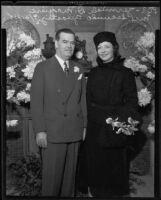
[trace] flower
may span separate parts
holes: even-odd
[[[26,103],[29,102],[30,102],[30,94],[28,93],[24,90],[18,93],[17,94],[17,99],[20,103],[22,101]]]
[[[8,89],[10,90],[7,90],[7,100],[10,100],[13,96],[15,92],[15,90],[11,89],[13,90]]]
[[[125,122],[120,122],[119,123],[118,118],[114,119],[110,118],[107,118],[106,121],[107,124],[111,124],[114,131],[117,128],[116,134],[118,134],[122,133],[126,135],[134,135],[134,132],[138,130],[136,127],[139,123],[139,121],[134,120],[130,117],[129,116],[128,121],[127,125]]]
[[[143,88],[145,89],[141,89],[138,93],[138,98],[139,104],[140,106],[144,106],[150,103],[151,99],[152,99],[152,95],[150,91],[149,92],[147,88]]]
[[[13,127],[17,125],[18,124],[18,120],[6,120],[6,126],[9,127]]]
[[[32,60],[39,59],[41,56],[41,49],[37,48],[34,48],[34,49],[27,52],[24,56],[24,58],[28,60]]]
[[[27,35],[23,32],[19,34],[18,33],[17,37],[13,38],[15,39],[10,39],[10,37],[8,34],[7,41],[7,56],[8,56],[14,51],[17,49],[21,49],[21,50],[26,48],[27,47],[31,47],[35,45],[35,41],[33,40],[31,36]]]
[[[138,50],[142,51],[144,49],[150,48],[154,46],[155,44],[155,34],[152,32],[145,32],[143,36],[142,35],[138,41],[137,40],[136,47],[138,47]]]
[[[78,72],[79,74],[80,68],[76,66],[74,66],[74,67],[74,72],[77,73]]]
[[[155,74],[149,71],[146,75],[146,77],[153,80],[154,78],[155,80]]]
[[[22,35],[21,33],[19,37],[20,41],[17,46],[21,47],[21,45],[25,46],[24,45],[28,46],[32,46],[36,43],[35,42],[32,38],[31,36],[27,35],[24,33],[22,33]]]
[[[26,88],[26,90],[30,90],[31,86],[31,83],[27,83]]]
[[[11,78],[15,77],[15,73],[16,74],[14,69],[16,68],[16,64],[15,66],[7,67],[7,72],[9,77]]]
[[[143,88],[139,91],[138,92],[138,102],[139,106],[145,106],[151,102],[155,95],[155,54],[154,56],[155,50],[155,34],[152,32],[145,32],[138,40],[135,45],[137,47],[138,53],[137,51],[134,57],[130,56],[129,58],[125,59],[124,66],[130,68],[134,73],[136,77],[137,75],[140,79],[143,85]]]
[[[29,80],[31,80],[33,76],[34,71],[37,64],[37,63],[41,62],[39,60],[37,61],[31,61],[25,66],[27,67],[21,70],[24,74],[24,78],[25,77]]]
[[[148,129],[149,133],[154,134],[155,130],[155,120],[153,120],[148,126],[147,131]]]
[[[7,37],[8,41],[7,50],[8,53],[7,62],[8,65],[6,70],[7,82],[6,87],[7,85],[7,98],[8,102],[13,103],[15,103],[19,105],[22,103],[29,103],[30,101],[30,94],[31,82],[36,65],[43,60],[43,58],[41,54],[41,49],[35,47],[35,42],[32,38],[31,36],[21,32],[17,37],[11,40],[10,40],[8,34]]]
[[[107,118],[106,121],[107,124],[111,124],[113,120],[112,118]]]

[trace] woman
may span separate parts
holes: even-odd
[[[137,112],[138,102],[136,85],[134,75],[130,69],[123,66],[124,59],[118,53],[119,46],[116,40],[115,34],[111,32],[100,32],[94,36],[94,41],[98,57],[97,58],[98,66],[92,69],[89,75],[87,83],[87,99],[88,121],[86,137],[84,148],[85,146],[88,172],[88,184],[91,195],[95,197],[99,197],[118,196],[127,195],[129,191],[128,163],[127,158],[127,137],[133,137],[131,136],[127,136],[123,134],[116,134],[111,125],[107,125],[106,120],[109,116],[114,119],[118,117],[118,121],[127,122],[127,117],[132,117],[134,120],[138,119]]]

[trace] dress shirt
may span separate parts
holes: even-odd
[[[56,58],[60,64],[64,72],[65,65],[64,67],[64,62],[66,62],[68,69],[69,67],[69,61],[67,60],[65,61],[56,54],[55,56]]]

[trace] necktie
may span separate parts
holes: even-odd
[[[67,64],[68,63],[64,62],[64,71],[67,76],[69,72],[68,66],[67,68]]]

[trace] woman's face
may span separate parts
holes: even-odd
[[[97,51],[98,55],[103,62],[109,62],[113,60],[114,56],[114,52],[113,45],[109,42],[105,41],[101,43],[100,43],[97,48]]]

